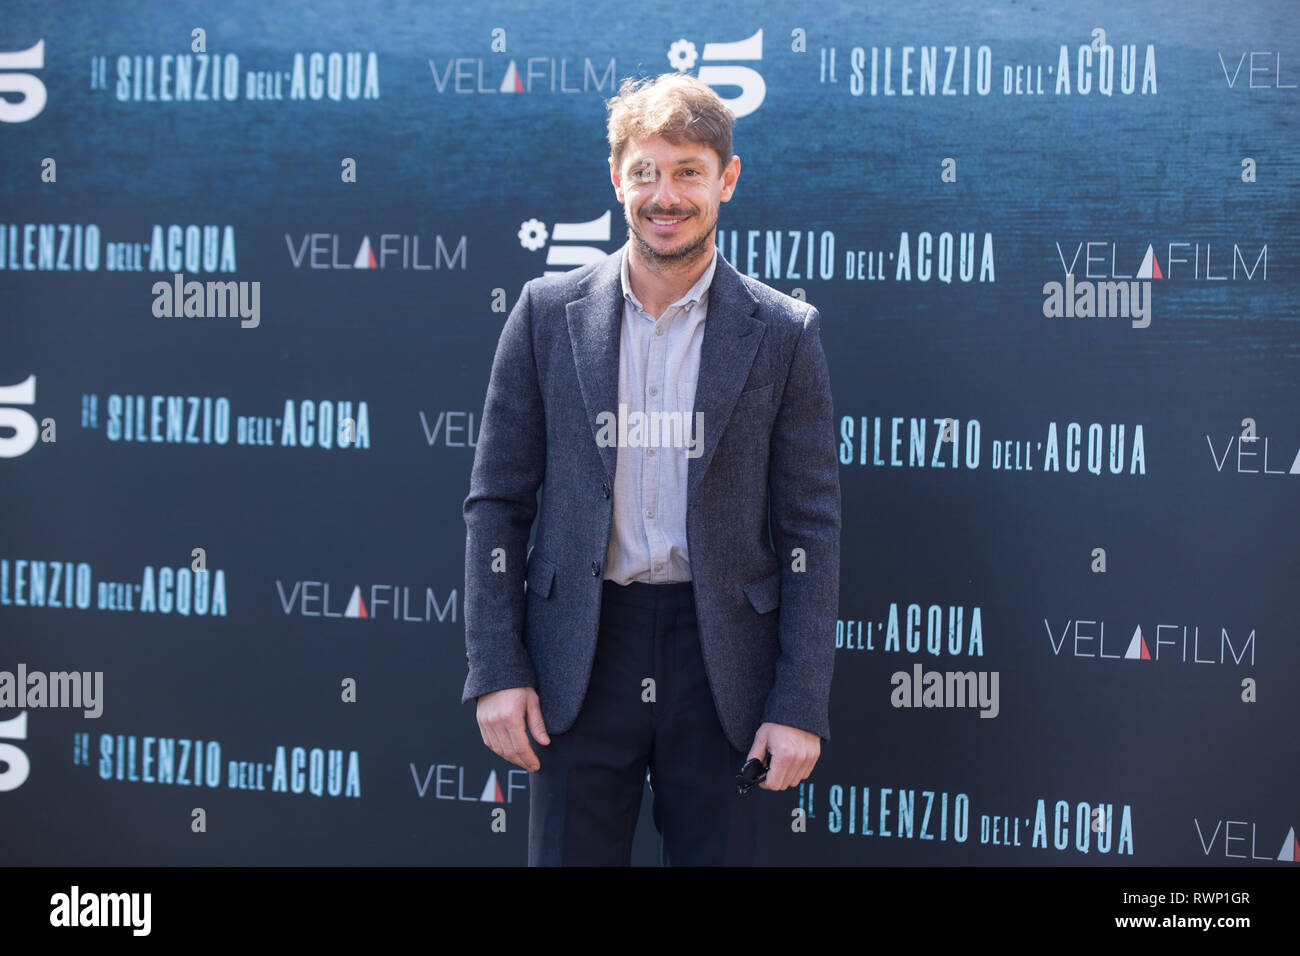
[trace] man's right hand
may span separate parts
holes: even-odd
[[[502,758],[531,772],[540,770],[540,762],[530,745],[524,725],[540,745],[549,745],[550,741],[542,717],[539,696],[531,686],[499,690],[477,697],[477,719],[484,744]]]

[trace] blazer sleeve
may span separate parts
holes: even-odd
[[[472,469],[469,493],[462,506],[466,527],[464,619],[469,670],[461,702],[496,690],[536,685],[536,673],[524,643],[526,547],[537,508],[537,496],[546,468],[545,415],[533,345],[531,280],[526,283],[506,321],[496,349]]]
[[[779,631],[780,648],[774,685],[767,699],[763,721],[796,727],[829,739],[829,700],[835,653],[834,641],[839,595],[841,508],[839,476],[828,368],[820,338],[818,310],[810,305],[795,350],[771,437],[769,475],[770,518],[773,541],[781,568]],[[797,570],[796,549],[803,550],[803,570]]]

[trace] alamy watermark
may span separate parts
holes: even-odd
[[[19,663],[16,672],[0,671],[0,708],[84,708],[83,714],[85,718],[98,719],[103,713],[103,672],[54,672],[28,671],[25,664]]]
[[[72,885],[69,893],[57,893],[51,896],[50,925],[56,927],[130,927],[134,936],[148,936],[151,931],[151,892],[113,893],[83,893],[78,885]]]
[[[703,412],[685,412],[673,411],[629,412],[627,403],[619,403],[617,414],[610,411],[601,411],[596,418],[599,428],[596,439],[599,447],[685,447],[687,458],[698,458],[703,454],[702,443],[704,429]]]
[[[1042,291],[1045,297],[1042,310],[1045,318],[1112,318],[1131,319],[1132,328],[1148,328],[1151,322],[1152,306],[1152,281],[1075,281],[1073,273],[1067,273],[1065,283],[1051,281],[1044,284]]]
[[[980,707],[980,718],[996,718],[999,712],[999,671],[924,671],[921,663],[915,663],[911,675],[905,671],[898,671],[891,675],[891,705],[896,708],[951,708]]]
[[[185,281],[184,273],[174,273],[172,284],[161,280],[155,283],[151,291],[154,296],[153,315],[160,318],[215,318],[240,317],[242,328],[256,328],[260,323],[260,281]]]

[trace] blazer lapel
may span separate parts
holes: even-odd
[[[596,417],[603,412],[617,413],[621,326],[624,302],[621,289],[621,250],[606,257],[580,287],[589,294],[566,304],[567,325],[581,393],[594,442],[601,429]],[[605,468],[609,488],[613,488],[618,449],[612,446],[599,446],[598,450]]]
[[[724,427],[747,379],[763,335],[764,324],[753,316],[759,303],[744,286],[739,275],[719,250],[717,263],[711,284],[702,343],[694,412],[703,414],[704,437],[701,456],[689,460],[687,490],[688,508],[711,461]],[[696,420],[693,415],[692,429]]]

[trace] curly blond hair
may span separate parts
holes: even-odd
[[[710,87],[691,75],[678,73],[667,73],[658,77],[624,78],[617,95],[605,101],[609,113],[607,127],[611,156],[620,170],[628,140],[661,137],[676,145],[686,142],[702,143],[712,149],[719,158],[719,174],[732,159],[732,132],[735,121],[733,112]]]

